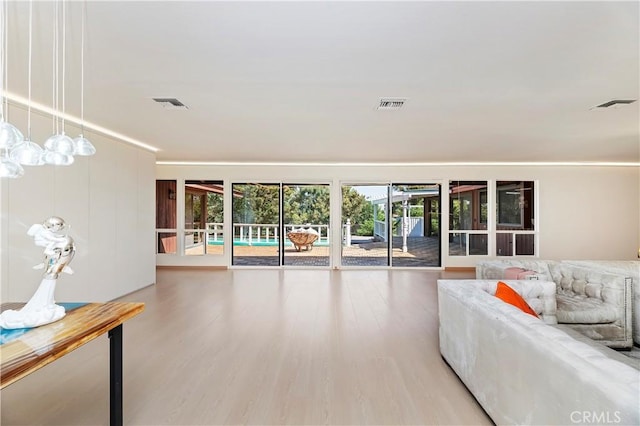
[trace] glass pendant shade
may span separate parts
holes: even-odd
[[[68,136],[63,133],[57,134],[50,137],[45,141],[44,146],[46,150],[54,152],[65,155],[73,155],[75,150],[74,141]]]
[[[89,140],[82,135],[80,135],[73,140],[75,147],[74,155],[89,156],[96,154],[96,149]]]
[[[13,178],[18,178],[24,176],[24,170],[22,166],[4,154],[0,159],[0,177]]]
[[[74,156],[52,151],[46,149],[42,157],[44,163],[52,165],[67,166],[73,164],[74,160]]]
[[[24,137],[20,131],[16,127],[9,123],[2,120],[0,123],[0,149],[10,149],[24,140]]]
[[[10,155],[11,159],[22,165],[37,166],[44,164],[42,157],[43,151],[41,147],[35,143],[29,140],[25,140],[13,148]]]

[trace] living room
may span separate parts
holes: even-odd
[[[436,280],[443,277],[473,278],[476,262],[496,257],[496,240],[489,239],[487,256],[451,256],[446,236],[441,235],[441,265],[430,268],[351,268],[341,263],[341,243],[331,246],[328,268],[246,268],[232,265],[233,184],[252,182],[329,185],[331,241],[342,241],[341,188],[348,184],[432,183],[441,185],[441,228],[450,232],[448,187],[452,181],[485,181],[489,187],[489,227],[495,230],[496,182],[506,180],[535,182],[535,258],[554,260],[636,260],[640,246],[640,147],[638,131],[638,102],[597,108],[610,100],[638,100],[638,5],[634,3],[555,3],[513,2],[472,4],[455,2],[345,3],[153,3],[104,2],[86,5],[86,124],[80,129],[79,90],[82,3],[69,3],[69,87],[67,134],[85,133],[98,152],[67,167],[26,167],[22,178],[0,180],[0,292],[3,302],[26,302],[32,295],[43,272],[34,269],[42,254],[26,231],[52,215],[65,218],[77,246],[72,275],[62,275],[55,294],[58,302],[127,300],[146,302],[146,311],[125,325],[125,418],[129,424],[344,423],[472,424],[491,421],[438,354]],[[91,380],[106,373],[104,339],[95,341],[1,391],[3,424],[81,424],[107,422],[106,378]],[[52,115],[43,107],[52,105],[51,10],[37,5],[31,109],[28,97],[28,2],[7,2],[8,82],[5,118],[40,144],[52,133]],[[183,200],[186,180],[220,180],[224,188],[225,250],[215,257],[157,254],[156,180],[174,180],[177,186],[176,200]],[[180,326],[211,332],[228,348],[237,343],[236,357],[253,350],[277,359],[257,372],[264,375],[281,365],[276,352],[246,344],[249,335],[272,332],[275,343],[291,349],[283,359],[294,364],[296,375],[280,379],[294,383],[308,373],[309,395],[300,388],[270,402],[262,396],[277,379],[270,376],[256,394],[246,378],[247,388],[235,388],[227,375],[222,382],[247,400],[219,400],[226,390],[204,391],[215,381],[196,383],[199,375],[180,370],[191,364],[215,378],[203,351],[216,351],[215,341],[199,344],[195,334],[179,340]],[[322,354],[322,334],[304,339],[304,326],[318,331],[346,301],[362,304],[361,317],[340,324],[350,332],[328,335],[345,346],[345,362],[324,376],[318,372],[338,354]],[[401,372],[425,354],[415,383],[398,394],[420,392],[435,399],[440,385],[444,394],[423,413],[424,396],[405,406],[395,392],[374,394],[391,377],[394,357]],[[331,388],[324,418],[315,403],[326,376],[336,381],[341,374],[355,380]],[[278,341],[278,330],[262,327],[289,313],[295,320],[282,333],[296,338]],[[163,350],[162,339],[188,348],[188,358],[177,358]],[[400,110],[379,110],[379,100],[388,96],[406,99]],[[176,96],[190,108],[174,110],[150,99]],[[242,371],[256,365],[233,364],[233,357],[215,365],[215,371]],[[213,312],[233,312],[234,306],[257,317],[214,316]],[[406,358],[378,345],[398,340]],[[361,364],[348,362],[365,348],[375,353]],[[293,298],[277,312],[279,289]],[[351,365],[370,367],[356,375],[344,373]],[[153,24],[177,25],[182,31],[164,31]],[[350,298],[333,299],[341,284]],[[184,221],[184,203],[177,203],[177,217]],[[374,380],[376,367],[391,374]],[[31,410],[29,398],[39,398],[38,410]],[[227,326],[239,339],[223,336]],[[36,394],[43,387],[54,396]],[[389,334],[376,334],[388,324]]]

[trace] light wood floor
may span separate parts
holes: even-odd
[[[121,300],[146,302],[146,311],[124,325],[125,424],[146,425],[256,424],[411,425],[453,424],[483,425],[492,422],[441,357],[438,351],[436,281],[442,274],[438,272],[401,270],[387,271],[259,270],[197,271],[158,270],[157,284],[127,296]],[[1,391],[1,425],[70,424],[108,424],[108,340],[104,336]],[[450,272],[448,278],[465,277]]]

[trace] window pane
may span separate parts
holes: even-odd
[[[373,185],[342,185],[342,215],[343,237],[341,264],[347,266],[388,266],[389,231],[390,227],[387,218],[388,185]]]
[[[480,210],[479,217],[480,224],[485,227],[482,229],[486,229],[488,218],[488,204],[487,191],[485,190],[479,192],[479,201],[480,205],[479,206]]]
[[[284,230],[284,251],[283,264],[299,266],[329,266],[329,259],[330,191],[328,185],[283,184]]]
[[[497,230],[534,230],[534,182],[530,181],[498,181],[496,186]]]
[[[195,231],[185,230],[184,239],[185,255],[202,255],[206,254],[206,245],[204,242],[206,239],[206,234],[204,230],[200,231]]]
[[[467,241],[466,243],[467,234],[466,233],[449,233],[449,256],[467,256],[466,250]]]
[[[534,255],[535,253],[534,240],[535,242],[535,235],[531,234],[520,234],[516,236],[516,255]]]
[[[488,255],[488,234],[469,234],[469,255]]]
[[[512,244],[513,238],[513,233],[496,233],[496,252],[497,256],[512,256],[513,254]]]
[[[157,251],[158,254],[176,254],[177,248],[177,232],[158,232]]]
[[[176,191],[177,187],[176,180],[156,180],[156,230],[166,230],[157,232],[157,242],[156,253],[161,254],[176,254],[177,250],[177,232],[175,231],[177,227],[177,216],[176,211],[177,207],[176,200]],[[165,231],[170,230],[174,232]]]
[[[392,215],[392,267],[419,267],[440,266],[440,262],[439,213],[438,208],[440,196],[440,184],[421,184],[411,183],[401,184],[394,183],[392,187],[391,211]]]
[[[450,231],[459,230],[464,230],[487,229],[487,181],[449,181],[450,214],[449,227]]]
[[[279,231],[280,227],[280,185],[255,183],[239,184],[233,183],[233,248],[232,265],[261,266],[280,266],[280,261],[279,251],[280,247]]]
[[[186,180],[185,185],[185,217],[184,246],[186,255],[223,254],[223,209],[224,187],[222,181],[206,180]]]

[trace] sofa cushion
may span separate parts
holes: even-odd
[[[500,281],[497,285],[495,296],[505,302],[514,306],[518,308],[524,312],[534,316],[538,319],[538,315],[536,313],[518,293],[505,283]]]
[[[619,317],[619,313],[615,306],[603,302],[602,299],[590,297],[581,297],[574,294],[568,295],[556,293],[557,310],[556,314],[559,323],[588,324],[602,324],[615,322]]]
[[[537,272],[517,267],[511,267],[504,270],[504,279],[515,279],[519,280],[532,279],[538,279],[538,275]]]

